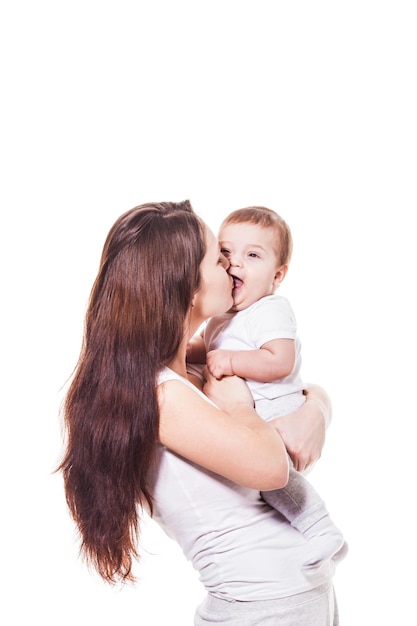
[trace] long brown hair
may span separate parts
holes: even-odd
[[[107,582],[133,580],[132,567],[133,559],[139,557],[137,547],[141,506],[146,505],[152,510],[152,498],[148,488],[147,477],[158,446],[159,414],[156,391],[156,375],[176,354],[183,337],[186,317],[200,282],[199,267],[205,253],[204,224],[193,211],[189,201],[178,203],[144,204],[124,213],[111,228],[104,246],[98,274],[92,289],[86,315],[84,337],[80,357],[63,405],[63,412],[67,435],[66,451],[58,470],[63,473],[67,503],[80,533],[82,554]]]

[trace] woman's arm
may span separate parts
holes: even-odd
[[[277,430],[283,438],[288,452],[293,461],[295,469],[302,472],[320,458],[325,440],[325,432],[332,419],[332,410],[330,398],[324,390],[317,385],[308,385],[306,391],[306,403],[296,412],[276,418],[270,422]]]
[[[284,487],[288,479],[288,457],[283,441],[274,427],[260,419],[254,410],[252,397],[244,381],[236,377],[228,377],[218,381],[207,374],[207,381],[203,390],[220,408],[212,405],[182,382],[178,380],[167,381],[158,387],[158,395],[160,410],[160,442],[174,452],[199,465],[244,486],[259,490],[270,490]]]

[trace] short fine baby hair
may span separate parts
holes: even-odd
[[[241,223],[250,223],[258,225],[263,228],[271,228],[275,232],[276,238],[276,246],[275,250],[279,265],[288,265],[291,259],[293,246],[291,231],[288,225],[283,218],[274,211],[268,208],[261,206],[251,206],[244,208],[235,210],[228,215],[221,224],[220,230],[227,225]]]

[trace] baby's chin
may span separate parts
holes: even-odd
[[[233,302],[232,306],[227,310],[227,313],[234,313],[240,310],[239,305],[238,303]]]
[[[230,313],[235,313],[244,309],[248,306],[241,302],[235,302],[235,300],[232,306],[229,310]]]
[[[234,296],[233,300],[233,304],[229,312],[238,312],[246,309],[256,302],[256,299],[247,299],[241,300],[238,296]]]

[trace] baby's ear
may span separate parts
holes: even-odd
[[[281,283],[284,279],[286,275],[288,270],[288,264],[284,264],[278,268],[275,274],[274,278],[275,288],[278,288]]]

